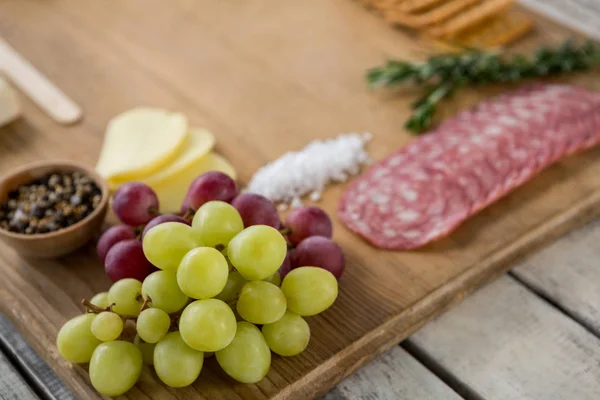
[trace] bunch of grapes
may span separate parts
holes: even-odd
[[[237,186],[226,174],[210,172],[199,176],[189,188],[180,215],[157,215],[158,201],[150,188],[140,183],[125,185],[115,194],[113,209],[124,224],[110,229],[101,239],[98,247],[100,258],[104,255],[107,273],[115,281],[108,291],[95,295],[90,301],[84,300],[87,312],[66,322],[57,335],[57,349],[64,358],[75,363],[89,363],[90,381],[99,393],[110,396],[121,395],[130,389],[140,377],[143,363],[152,365],[159,379],[170,387],[182,387],[192,384],[200,375],[204,358],[214,355],[218,363],[227,374],[239,382],[252,383],[260,381],[270,369],[272,352],[281,356],[296,356],[307,347],[310,336],[309,326],[304,317],[320,314],[333,304],[338,294],[338,280],[344,269],[343,253],[330,239],[332,227],[328,215],[316,207],[297,209],[289,214],[283,228],[274,204],[262,196],[248,193],[238,195]],[[140,254],[124,248],[131,248],[140,248]]]

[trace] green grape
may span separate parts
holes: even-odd
[[[141,295],[142,283],[135,279],[129,278],[125,278],[114,283],[108,291],[108,299],[111,304],[115,304],[111,310],[122,315],[131,316],[136,316],[140,313],[142,302]]]
[[[286,298],[280,288],[268,282],[262,281],[251,281],[244,285],[240,293],[237,305],[237,311],[242,318],[247,321],[256,324],[269,324],[275,322],[283,316],[286,310],[287,306]]]
[[[145,235],[143,239],[143,251],[147,259],[155,266],[163,270],[170,270],[175,271],[178,267],[185,254],[192,249],[202,245],[200,240],[198,240],[198,235],[193,232],[191,227],[182,223],[176,222],[165,222],[151,228]]]
[[[209,351],[213,352],[221,349],[227,346],[231,341],[235,335],[236,329],[236,319],[234,314],[230,307],[221,300],[213,299],[206,299],[204,300],[198,300],[193,302],[185,308],[179,319],[179,330],[184,341],[192,348],[201,351]]]
[[[78,363],[85,363],[89,362],[95,349],[101,342],[91,333],[91,325],[97,314],[87,313],[73,318],[65,323],[58,332],[57,339],[57,348],[62,357],[71,362]]]
[[[324,311],[334,303],[338,293],[338,284],[336,278],[332,273],[324,269],[316,267],[300,267],[293,270],[286,275],[282,283],[281,288],[287,300],[288,309],[301,316],[310,316],[318,314]]]
[[[108,308],[111,304],[108,299],[108,292],[101,292],[92,297],[93,298],[89,301],[96,306],[104,309]]]
[[[148,343],[156,343],[167,334],[171,324],[171,320],[168,314],[164,311],[158,308],[149,308],[141,312],[137,319],[136,324],[137,333],[141,339]]]
[[[277,229],[264,225],[254,225],[245,229],[233,238],[228,245],[228,255],[229,259],[233,265],[246,280],[261,280],[269,277],[276,272],[284,261],[287,251],[287,245],[285,239]]]
[[[96,338],[104,342],[116,340],[122,333],[124,324],[122,319],[117,313],[106,311],[98,314],[91,324],[91,331]]]
[[[229,273],[228,278],[224,288],[219,294],[215,296],[218,299],[227,302],[234,300],[237,296],[241,289],[247,282],[241,275],[238,271],[234,270]]]
[[[199,247],[188,252],[181,262],[177,272],[177,281],[182,291],[191,298],[200,299],[206,299],[214,297],[222,291],[228,281],[229,267],[227,261],[223,255],[216,249],[209,247]]]
[[[227,203],[222,201],[209,201],[201,206],[195,213],[192,223],[192,228],[199,236],[201,242],[210,247],[215,247],[218,245],[226,246],[232,238],[240,232],[244,227],[242,219],[239,213],[234,207]]]
[[[134,344],[124,341],[113,341],[103,343],[96,348],[89,365],[89,374],[93,387],[100,393],[107,396],[118,396],[123,394],[133,387],[138,380],[141,373],[143,362],[141,351]]]
[[[280,286],[281,282],[281,277],[278,271],[277,271],[269,277],[262,280],[271,283],[276,286]]]
[[[183,308],[187,303],[189,299],[181,290],[178,285],[175,271],[156,271],[145,278],[142,287],[142,293],[145,298],[149,297],[154,308],[159,308],[169,314],[176,312]]]
[[[154,351],[156,343],[147,343],[142,340],[137,334],[134,339],[134,344],[140,351],[142,355],[143,360],[144,364],[153,365]]]
[[[271,324],[263,325],[262,332],[269,347],[272,351],[281,356],[294,356],[300,354],[308,345],[310,337],[310,329],[308,323],[300,316],[289,311],[287,311],[281,319]]]
[[[203,352],[192,349],[184,342],[179,332],[171,332],[158,342],[154,350],[154,367],[157,374],[161,381],[167,385],[173,387],[183,387],[192,384],[198,377],[203,365]]]
[[[271,352],[263,336],[257,327],[250,323],[244,321],[237,323],[237,329],[235,337],[231,343],[225,348],[216,352],[216,358],[219,364],[226,373],[237,381],[244,383],[256,383],[266,376],[269,370],[271,361]]]

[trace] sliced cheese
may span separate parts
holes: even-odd
[[[20,113],[20,108],[16,93],[14,91],[5,80],[0,77],[0,126],[6,125],[14,120],[19,117]]]
[[[210,152],[203,157],[195,161],[186,168],[180,171],[169,179],[156,183],[150,185],[156,192],[159,199],[159,207],[161,212],[179,212],[189,186],[195,178],[205,172],[215,170],[220,171],[230,176],[235,180],[236,178],[236,172],[232,165],[223,157],[214,153]]]
[[[169,164],[153,174],[136,179],[136,181],[143,182],[149,185],[162,183],[163,181],[168,180],[177,175],[180,171],[185,169],[192,165],[212,150],[215,144],[215,138],[213,134],[207,130],[196,128],[190,130],[179,153],[175,159]],[[122,180],[109,178],[109,186],[113,189],[131,180]]]
[[[182,113],[172,113],[166,110],[150,108],[136,108],[125,112],[113,118],[108,124],[103,145],[96,170],[107,179],[120,181],[135,180],[141,177],[153,174],[173,161],[183,147],[188,131],[188,120]]]

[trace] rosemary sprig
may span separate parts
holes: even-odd
[[[467,50],[461,54],[444,54],[431,57],[425,62],[419,63],[397,60],[390,60],[383,66],[367,70],[367,81],[372,88],[384,87],[392,88],[407,83],[426,86],[428,90],[424,96],[412,105],[413,113],[405,124],[405,128],[416,133],[422,132],[430,127],[438,104],[463,85],[481,85],[491,83],[512,83],[527,79],[563,73],[588,70],[600,64],[600,45],[591,40],[579,45],[569,40],[556,47],[543,46],[539,48],[530,56],[519,55],[507,56],[497,52],[487,52],[476,50]]]

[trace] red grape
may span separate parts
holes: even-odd
[[[122,185],[116,192],[113,198],[113,210],[118,218],[124,223],[129,225],[136,226],[148,223],[154,217],[159,208],[159,202],[156,194],[152,188],[145,184],[138,182],[131,182]]]
[[[306,238],[313,236],[322,236],[330,239],[332,235],[332,223],[327,213],[318,207],[303,207],[293,210],[288,214],[285,223],[286,227],[292,231],[287,235],[292,245],[296,245]]]
[[[294,267],[309,266],[319,267],[329,271],[339,280],[344,272],[345,266],[345,259],[341,248],[330,239],[320,236],[312,236],[302,241],[295,249],[295,263]]]
[[[102,262],[104,262],[107,254],[110,249],[117,243],[122,241],[136,238],[136,233],[134,228],[128,225],[120,224],[122,225],[117,225],[110,228],[104,232],[98,241],[97,246],[97,252],[99,257]]]
[[[244,223],[244,227],[255,225],[267,225],[279,229],[280,223],[278,212],[274,204],[268,199],[261,195],[252,193],[245,193],[236,197],[231,204],[237,209],[241,216]]]
[[[151,273],[157,270],[146,258],[143,252],[141,240],[131,239],[116,243],[107,253],[105,263],[105,271],[108,277],[114,282],[126,278],[133,278],[142,281]]]
[[[152,219],[145,227],[142,233],[141,238],[143,239],[146,233],[153,227],[160,224],[167,222],[179,222],[191,226],[190,222],[183,218],[179,216],[172,214],[163,214]]]
[[[293,268],[292,261],[291,262],[292,258],[291,250],[288,250],[288,251],[284,260],[278,271],[282,280]]]
[[[186,199],[191,207],[196,210],[206,202],[214,200],[219,200],[230,203],[238,193],[236,183],[227,175],[219,171],[210,171],[199,176],[192,182],[187,192]]]

